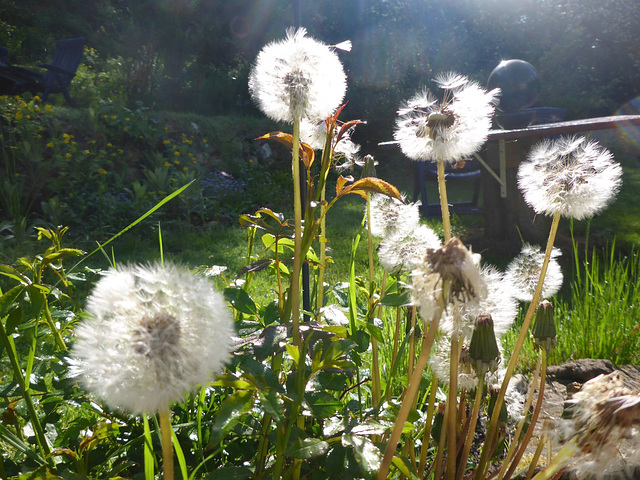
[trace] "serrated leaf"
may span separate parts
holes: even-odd
[[[210,446],[217,445],[224,437],[240,420],[243,415],[250,411],[253,405],[253,391],[240,390],[225,399],[220,406],[215,418],[211,431]]]
[[[286,146],[290,149],[293,149],[293,135],[278,131],[270,132],[256,139],[257,140],[274,140]],[[299,146],[300,152],[300,157],[303,161],[306,167],[309,168],[313,164],[315,153],[313,149],[307,144],[301,141]]]
[[[391,184],[383,180],[373,177],[366,177],[360,179],[349,185],[337,191],[337,196],[342,196],[350,194],[357,194],[366,199],[366,193],[377,193],[389,196],[401,201],[401,195],[397,188]]]
[[[305,394],[305,398],[315,418],[325,419],[329,418],[335,414],[342,406],[341,402],[330,394],[326,392],[309,392]]]
[[[284,411],[284,402],[278,393],[272,389],[267,389],[265,390],[260,390],[259,392],[260,403],[265,412],[269,414],[278,426],[283,426],[285,418]]]
[[[285,455],[295,458],[304,459],[308,459],[320,456],[326,454],[329,448],[329,444],[327,442],[317,438],[296,438],[285,452]]]
[[[229,287],[224,290],[224,296],[226,300],[230,302],[235,309],[242,313],[250,315],[257,315],[257,306],[246,291],[240,288],[233,287]]]
[[[353,450],[354,456],[365,478],[374,478],[379,470],[382,459],[382,454],[379,450],[368,437],[359,436],[357,435],[347,434],[342,436],[342,444],[345,446],[350,446]]]

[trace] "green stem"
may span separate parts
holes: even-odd
[[[396,418],[392,432],[386,447],[382,462],[377,476],[377,480],[386,480],[402,431],[419,389],[423,371],[427,366],[432,346],[436,336],[443,307],[441,306],[436,312],[432,320],[428,331],[423,337],[422,349],[415,369],[411,375],[406,389],[404,398]]]
[[[491,452],[489,451],[497,432],[497,428],[499,413],[502,406],[509,382],[515,370],[525,340],[528,334],[531,323],[537,306],[540,299],[543,285],[556,236],[560,219],[560,213],[556,213],[553,219],[546,248],[545,255],[538,282],[532,299],[520,329],[519,335],[513,349],[495,405],[493,414],[489,425],[486,440],[482,452],[476,474],[476,480],[482,480],[485,476],[488,465],[488,460]]]
[[[325,214],[326,204],[326,192],[324,187],[321,192],[320,201],[321,216],[319,236],[320,242],[320,261],[317,284],[317,314],[316,321],[320,321],[321,313],[320,313],[324,303],[324,282],[326,266],[326,218]]]
[[[55,468],[52,460],[50,457],[50,450],[41,424],[39,419],[28,387],[22,373],[18,360],[16,348],[12,338],[8,336],[2,321],[0,319],[0,339],[9,358],[14,374],[15,379],[18,384],[22,394],[32,426],[34,430],[38,447],[43,458],[45,458],[50,468]]]
[[[45,297],[44,309],[44,317],[50,330],[52,333],[56,344],[59,350],[63,352],[67,351],[67,347],[59,331],[56,327],[49,308],[47,301]]]
[[[292,332],[294,345],[299,347],[301,343],[299,327],[300,305],[300,277],[302,262],[301,254],[302,224],[302,215],[301,196],[300,173],[299,147],[300,141],[299,137],[300,123],[300,118],[294,119],[293,136],[292,174],[293,178],[294,212],[294,258],[293,269],[291,279],[291,290]]]
[[[444,242],[448,241],[451,237],[451,229],[450,218],[445,179],[445,162],[438,160],[437,165],[438,181],[440,201],[441,211],[443,223],[444,235]]]
[[[170,412],[167,407],[158,413],[160,423],[163,464],[163,471],[164,473],[163,480],[173,480],[175,475],[174,470],[173,447],[171,435],[171,430],[172,428],[170,420]]]
[[[532,480],[549,480],[559,471],[566,466],[571,457],[579,450],[575,438],[567,444],[555,455],[552,463],[547,466],[544,470],[536,475]]]
[[[373,239],[371,228],[371,194],[367,191],[366,198],[367,220],[368,248],[369,272],[369,294],[368,311],[371,317],[375,317],[374,304],[374,262]],[[372,407],[376,408],[381,398],[381,385],[378,350],[378,343],[377,339],[371,338],[372,354],[372,363],[371,367],[372,385]],[[381,291],[381,297],[385,294]]]
[[[434,374],[432,377],[429,398],[425,428],[423,435],[419,459],[418,474],[418,478],[424,478],[424,473],[426,466],[426,460],[429,448],[432,425],[435,409],[435,404],[437,389],[437,380]]]
[[[543,450],[546,439],[546,435],[542,435],[539,440],[536,450],[530,464],[525,480],[530,480],[534,473],[539,459]]]

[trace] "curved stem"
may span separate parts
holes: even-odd
[[[445,162],[438,160],[437,165],[438,181],[440,201],[441,211],[443,223],[444,235],[444,242],[448,241],[451,237],[451,229],[450,218],[445,179]]]
[[[377,480],[385,480],[386,478],[405,424],[410,411],[413,407],[414,400],[417,395],[423,371],[427,366],[432,346],[437,333],[442,309],[441,307],[435,314],[428,331],[423,338],[422,348],[415,368],[405,391],[405,395],[396,419],[391,435],[387,444],[377,477]]]
[[[455,332],[451,338],[450,367],[449,392],[448,394],[446,418],[444,423],[448,431],[447,450],[447,478],[450,480],[455,480],[456,472],[457,444],[457,394],[459,353],[459,337]]]
[[[553,219],[546,248],[545,255],[538,282],[532,299],[520,329],[519,335],[513,349],[495,405],[493,414],[489,425],[485,444],[483,448],[475,478],[478,480],[484,479],[490,454],[490,449],[497,431],[499,413],[503,403],[507,387],[516,367],[522,347],[526,338],[537,306],[540,299],[543,285],[556,236],[560,219],[560,214],[556,213]]]

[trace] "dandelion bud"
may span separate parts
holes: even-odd
[[[478,378],[482,378],[488,372],[496,370],[500,361],[500,355],[494,331],[492,318],[490,314],[481,314],[476,317],[474,329],[469,349],[469,355],[471,364],[475,371]]]
[[[493,416],[494,407],[500,391],[500,385],[492,385],[488,387],[489,396],[488,413],[489,417]],[[508,413],[506,404],[503,401],[500,409],[498,421],[500,426],[506,425],[508,418]]]
[[[544,348],[547,353],[556,346],[556,330],[553,313],[553,304],[545,299],[539,305],[536,314],[532,335],[534,343],[538,348]]]
[[[446,401],[438,403],[437,409],[433,421],[431,431],[431,436],[435,443],[439,443],[446,411]]]
[[[376,163],[374,157],[371,155],[366,155],[363,159],[363,169],[361,174],[361,178],[370,177],[377,177],[375,166]]]

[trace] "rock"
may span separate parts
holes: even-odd
[[[574,382],[583,383],[601,374],[607,374],[612,373],[615,369],[613,363],[608,360],[596,359],[579,359],[581,360],[567,362],[561,365],[547,367],[547,376],[556,380],[562,383],[570,383]]]

